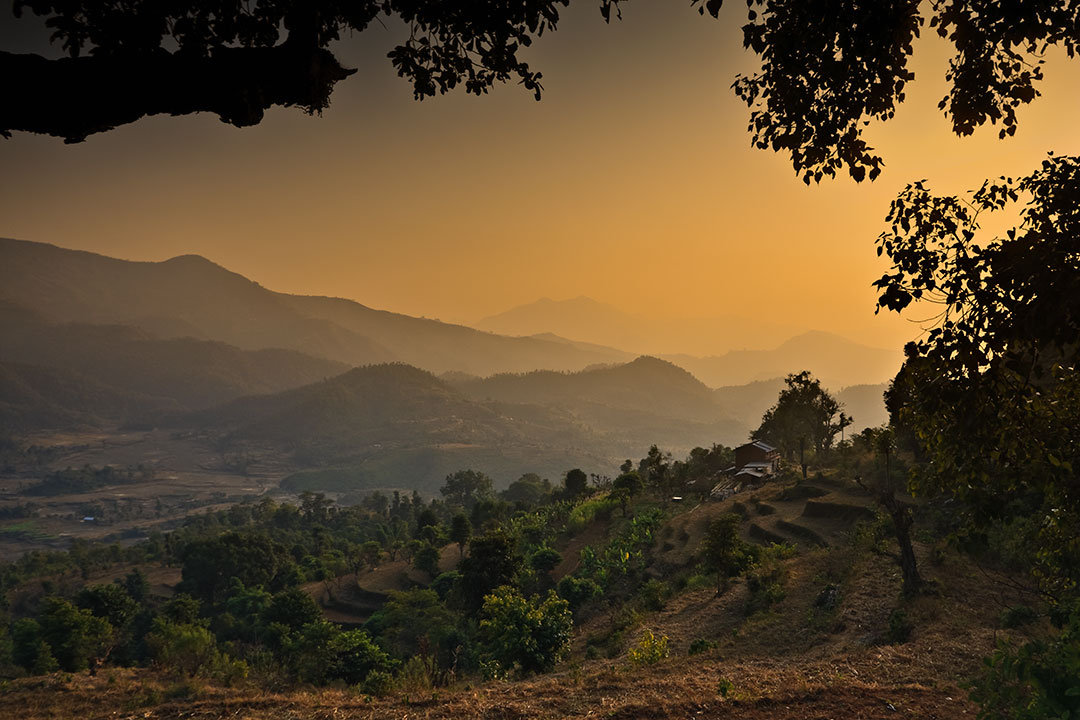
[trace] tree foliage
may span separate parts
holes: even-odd
[[[466,607],[479,610],[484,601],[484,597],[500,586],[511,584],[522,564],[522,558],[517,554],[514,538],[504,531],[493,531],[482,535],[473,537],[469,544],[469,554],[460,562],[460,568]]]
[[[542,599],[536,596],[528,600],[512,587],[504,586],[484,598],[480,626],[484,639],[486,653],[496,665],[500,674],[516,671],[525,674],[544,672],[551,669],[569,650],[573,622],[568,602],[552,592]]]
[[[781,391],[777,403],[764,414],[760,426],[751,435],[752,440],[760,440],[777,446],[785,456],[791,459],[798,458],[806,476],[806,451],[810,450],[820,454],[831,447],[835,436],[851,421],[842,413],[840,403],[821,387],[820,382],[806,370],[796,374],[789,374],[785,380],[786,388]]]
[[[462,470],[448,475],[440,491],[448,504],[452,506],[461,507],[468,511],[472,509],[477,502],[493,497],[492,479],[481,472],[472,470]]]
[[[571,500],[575,500],[586,492],[588,488],[588,477],[584,471],[579,468],[574,468],[567,472],[564,479],[564,489],[567,499]]]
[[[1075,666],[1080,650],[1075,621],[1080,586],[1080,484],[1080,376],[1077,372],[1080,321],[1080,158],[1052,156],[1027,177],[989,180],[967,196],[937,196],[922,181],[909,185],[891,205],[888,230],[879,237],[878,249],[893,265],[877,282],[880,309],[901,311],[913,303],[935,303],[940,309],[926,337],[905,347],[906,359],[886,397],[895,425],[911,436],[923,461],[913,469],[909,487],[920,495],[943,495],[959,501],[958,532],[971,537],[985,537],[996,527],[1007,527],[1022,535],[1015,540],[1052,608],[1060,630],[1055,636],[1018,647],[1006,643],[993,655],[973,694],[987,712],[1017,717],[1064,716],[1076,708]],[[1019,206],[1019,222],[1002,236],[988,237],[979,227],[984,215],[1014,210]]]
[[[740,572],[752,559],[748,545],[739,537],[739,526],[742,520],[740,516],[733,513],[728,513],[717,518],[710,523],[701,544],[700,553],[702,563],[707,570],[716,574],[718,595],[726,588],[727,578]]]
[[[1000,137],[1016,133],[1018,108],[1036,98],[1047,46],[1060,46],[1072,58],[1080,41],[1080,4],[1073,0],[1049,0],[1038,2],[996,2],[992,0],[852,0],[748,0],[747,22],[743,27],[743,45],[761,58],[761,71],[737,78],[732,88],[751,110],[749,128],[754,146],[788,154],[796,171],[808,185],[846,170],[855,181],[879,176],[884,159],[864,140],[863,132],[868,123],[892,119],[914,74],[908,65],[915,40],[927,26],[952,43],[955,53],[944,75],[950,89],[939,104],[958,135],[968,135],[984,123],[1001,124]],[[717,17],[723,0],[692,0],[701,12]]]
[[[910,185],[892,205],[889,230],[879,238],[879,250],[890,258],[894,268],[878,281],[881,308],[900,310],[916,300],[940,305],[937,323],[922,340],[906,347],[907,359],[890,392],[896,422],[912,429],[927,460],[916,469],[911,488],[923,494],[944,493],[961,500],[975,528],[1023,511],[1038,519],[1034,563],[1047,591],[1055,595],[1075,593],[1080,581],[1080,497],[1076,479],[1080,464],[1080,380],[1076,368],[1080,320],[1080,212],[1080,158],[1051,158],[1037,171],[1023,178],[989,181],[968,197],[934,196],[921,182]],[[1024,200],[1019,223],[1002,237],[983,238],[979,226],[981,214],[1001,211]],[[1022,504],[1000,502],[1008,495]]]
[[[38,616],[41,640],[47,644],[61,669],[71,672],[83,670],[107,655],[113,640],[113,628],[105,619],[96,616],[88,610],[79,608],[60,598],[51,597],[46,599]]]
[[[214,111],[223,121],[239,126],[257,124],[271,105],[296,106],[311,114],[327,108],[334,85],[356,71],[344,68],[327,46],[393,17],[408,28],[408,37],[386,55],[398,74],[410,82],[417,100],[460,88],[480,96],[497,83],[515,79],[539,100],[542,75],[520,57],[521,51],[546,32],[555,31],[566,0],[524,0],[520,2],[445,3],[438,0],[361,0],[347,4],[327,0],[242,3],[201,0],[187,4],[140,1],[119,4],[41,0],[17,0],[13,7],[17,18],[27,11],[40,16],[69,57],[52,61],[40,56],[0,53],[0,72],[9,80],[0,112],[0,133],[21,130],[53,134],[72,142],[148,115]],[[601,9],[607,19],[619,0],[600,0]]]

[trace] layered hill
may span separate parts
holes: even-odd
[[[22,308],[0,304],[0,362],[43,368],[33,374],[35,393],[76,413],[93,410],[82,401],[66,404],[65,398],[99,397],[94,416],[124,420],[154,410],[203,408],[246,395],[275,392],[307,384],[345,371],[345,364],[284,349],[243,350],[221,342],[187,338],[163,340],[132,326],[73,323],[53,324]],[[24,367],[19,373],[26,379],[32,373]]]
[[[574,340],[612,346],[643,354],[682,352],[705,355],[725,352],[735,347],[755,347],[772,345],[795,332],[792,328],[767,322],[758,317],[748,318],[731,315],[699,318],[688,317],[648,318],[632,314],[585,296],[562,300],[543,298],[476,321],[471,325],[482,330],[508,335],[531,336],[550,334]]]
[[[654,442],[674,451],[685,451],[696,445],[708,446],[714,443],[735,444],[746,436],[746,425],[734,420],[717,401],[712,391],[688,372],[664,360],[644,356],[626,364],[593,368],[575,373],[565,373],[538,371],[524,374],[501,374],[486,378],[447,378],[464,393],[473,399],[537,405],[556,408],[567,412],[623,449],[623,453],[636,452]]]
[[[111,421],[129,421],[147,417],[156,412],[180,410],[180,403],[159,397],[153,397],[111,386],[77,372],[60,368],[0,362],[0,431],[17,432],[43,428],[66,429],[88,426],[100,426]]]
[[[376,486],[407,486],[429,491],[436,489],[450,472],[470,466],[496,476],[505,484],[528,470],[556,475],[575,465],[605,466],[613,460],[605,452],[605,443],[567,415],[535,406],[476,402],[427,372],[401,363],[359,367],[327,380],[285,392],[239,399],[216,408],[177,418],[176,423],[219,432],[235,445],[269,446],[292,453],[299,465],[320,469],[298,475],[287,486],[339,490]]]
[[[827,332],[811,331],[792,338],[771,350],[736,350],[718,356],[694,357],[687,355],[665,355],[664,358],[686,369],[711,387],[739,385],[776,378],[809,369],[828,387],[843,387],[852,385],[881,383],[895,376],[902,362],[902,352],[870,347]]]
[[[47,320],[58,323],[119,324],[135,326],[164,338],[187,337],[225,342],[242,349],[286,348],[353,366],[398,361],[417,365],[434,372],[459,371],[481,374],[539,369],[576,370],[598,362],[620,362],[632,357],[617,350],[582,347],[538,338],[507,338],[460,326],[372,309],[352,301],[325,297],[296,296],[273,292],[246,278],[193,254],[161,262],[133,262],[31,242],[0,238],[0,301],[32,308]]]

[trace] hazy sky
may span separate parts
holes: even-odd
[[[840,180],[807,189],[782,156],[750,149],[746,109],[728,89],[736,73],[755,68],[754,56],[741,50],[742,3],[729,3],[718,21],[701,17],[686,2],[626,3],[623,22],[604,26],[595,3],[577,0],[556,33],[539,39],[528,60],[544,72],[545,98],[540,104],[515,84],[481,98],[457,94],[417,103],[384,57],[399,35],[395,27],[373,29],[337,47],[339,58],[362,71],[338,86],[322,118],[287,109],[270,110],[262,125],[240,130],[207,116],[147,119],[74,145],[23,133],[0,143],[0,235],[150,261],[196,252],[278,291],[346,296],[375,307],[452,320],[472,320],[537,298],[587,295],[631,312],[661,315],[755,315],[777,322],[835,331],[872,344],[894,346],[918,333],[906,320],[873,314],[875,294],[869,285],[885,268],[873,251],[889,202],[908,181],[927,177],[935,189],[954,192],[976,187],[988,176],[1024,174],[1050,151],[1080,153],[1076,98],[1080,64],[1051,59],[1041,101],[1021,110],[1017,137],[998,142],[995,127],[958,140],[935,106],[943,94],[947,47],[933,35],[916,46],[916,79],[895,121],[873,129],[870,139],[885,154],[886,170],[874,184]],[[21,49],[15,20],[2,14],[4,49]]]

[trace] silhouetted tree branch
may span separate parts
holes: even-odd
[[[334,85],[355,71],[344,69],[327,47],[344,35],[363,31],[382,16],[399,18],[409,30],[408,39],[387,53],[399,75],[411,81],[418,100],[463,86],[468,93],[483,94],[496,83],[516,79],[539,100],[542,77],[517,55],[546,31],[554,30],[567,0],[545,0],[446,2],[439,0],[358,0],[346,4],[331,0],[284,0],[272,3],[240,3],[217,0],[171,3],[148,0],[107,4],[77,0],[15,0],[14,15],[20,18],[26,9],[40,17],[70,57],[55,60],[32,54],[0,53],[0,135],[16,130],[54,135],[73,143],[148,115],[211,112],[237,127],[257,124],[269,106],[297,106],[312,114],[326,108]],[[619,16],[618,0],[598,0],[603,17]]]
[[[80,142],[90,134],[106,131],[149,115],[166,114],[175,116],[201,112],[213,112],[225,122],[241,127],[259,124],[266,109],[276,105],[299,107],[312,114],[326,108],[334,84],[356,71],[343,68],[327,49],[301,48],[287,43],[271,48],[225,48],[208,58],[183,56],[160,50],[147,55],[66,58],[55,60],[0,51],[0,130],[6,135],[16,130],[47,134],[64,138],[66,142]]]

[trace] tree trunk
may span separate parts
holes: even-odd
[[[923,583],[917,567],[917,563],[912,543],[910,531],[913,523],[913,516],[910,508],[900,501],[891,492],[882,496],[881,501],[890,515],[893,522],[895,535],[899,546],[899,563],[902,571],[903,583],[903,594],[908,595],[916,594],[921,588]]]
[[[916,559],[910,535],[910,530],[912,523],[912,514],[909,509],[901,505],[898,511],[892,513],[900,554],[900,562],[903,579],[903,592],[907,595],[912,595],[918,592],[922,586],[922,580],[917,568]]]
[[[805,460],[805,438],[800,438],[799,444],[800,462],[802,472],[802,476],[805,481],[807,478],[807,464]]]

